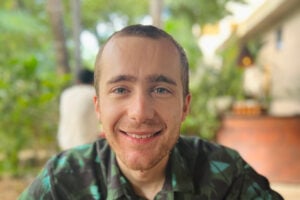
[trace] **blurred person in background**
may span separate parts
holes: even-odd
[[[89,143],[94,141],[98,138],[99,134],[99,124],[94,107],[93,100],[94,95],[95,97],[95,90],[93,86],[94,80],[94,73],[87,69],[83,69],[78,72],[76,84],[64,90],[61,95],[60,100],[60,108],[59,106],[60,115],[57,138],[60,149],[63,150],[69,149],[76,146]]]

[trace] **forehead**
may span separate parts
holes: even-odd
[[[106,73],[114,71],[132,69],[138,73],[138,71],[150,72],[154,70],[157,73],[168,73],[172,71],[180,73],[180,64],[179,53],[176,47],[172,42],[165,38],[161,38],[155,39],[145,37],[135,36],[116,36],[109,41],[105,46],[102,53],[101,58],[101,77],[105,76]]]
[[[124,55],[124,58],[125,57],[132,53],[136,53],[138,55],[150,56],[146,53],[164,53],[162,54],[167,55],[174,54],[171,56],[180,56],[176,47],[169,39],[161,37],[157,38],[153,38],[140,36],[122,36],[116,35],[115,37],[111,38],[111,39],[105,46],[103,52],[103,57],[112,55],[116,55],[116,54],[116,53],[120,53],[122,55],[117,54],[118,55],[119,56]]]

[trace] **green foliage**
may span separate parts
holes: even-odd
[[[188,23],[186,19],[182,18],[177,19],[171,18],[164,22],[164,29],[176,39],[184,48],[186,52],[191,70],[193,71],[195,70],[202,55],[200,50],[197,44],[197,38],[193,36],[192,31],[191,33],[191,28]]]
[[[245,0],[208,0],[210,1],[204,0],[179,0],[175,1],[171,0],[167,0],[166,2],[173,16],[175,16],[178,18],[185,18],[189,20],[191,24],[197,23],[198,24],[202,26],[203,25],[209,23],[213,23],[217,21],[223,17],[230,14],[229,10],[224,9],[226,8],[226,4],[230,1],[232,2],[236,2],[245,3]]]
[[[97,25],[100,23],[104,23],[108,25],[114,26],[114,20],[116,17],[120,18],[120,22],[124,21],[124,25],[136,23],[139,23],[140,19],[145,16],[148,12],[149,8],[149,1],[145,0],[141,0],[137,2],[136,0],[121,0],[123,1],[115,0],[109,0],[111,1],[103,0],[98,1],[90,0],[82,1],[82,11],[84,14],[82,17],[82,22],[85,29],[89,30],[95,34],[98,38],[98,39],[102,41],[101,35],[98,35],[97,30]],[[112,27],[117,29],[120,27]]]
[[[44,43],[48,40],[48,28],[36,18],[31,16],[28,12],[17,10],[12,11],[4,10],[0,10],[0,28],[1,32],[0,41],[0,71],[0,111],[2,114],[0,116],[0,175],[7,173],[18,174],[25,170],[24,166],[20,166],[19,159],[19,154],[22,150],[30,148],[36,149],[43,148],[53,148],[56,131],[57,113],[57,101],[61,87],[64,82],[65,77],[57,77],[53,65],[51,53],[49,50],[50,43]]]
[[[190,135],[197,134],[204,138],[209,140],[214,139],[216,133],[219,127],[219,115],[215,112],[209,107],[209,103],[219,97],[225,96],[229,96],[235,99],[240,99],[244,98],[242,87],[242,69],[238,67],[236,61],[238,53],[238,47],[236,42],[237,41],[233,39],[226,49],[223,50],[221,54],[223,59],[223,64],[221,69],[217,69],[210,66],[201,65],[201,75],[197,74],[192,77],[193,81],[191,85],[192,102],[190,115],[187,118],[182,127],[182,132]]]
[[[12,59],[8,65],[11,70],[1,70],[2,77],[0,81],[1,97],[0,112],[5,114],[1,115],[0,120],[0,151],[4,157],[0,162],[0,172],[7,172],[18,173],[21,168],[19,168],[19,163],[18,156],[21,150],[28,148],[37,149],[51,147],[51,145],[56,143],[54,140],[56,131],[57,111],[57,98],[59,94],[59,90],[61,83],[55,74],[42,74],[38,73],[38,68],[43,63],[39,63],[35,56],[33,55],[25,59]],[[54,76],[56,81],[50,80],[54,78]]]

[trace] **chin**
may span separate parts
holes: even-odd
[[[122,160],[125,165],[129,168],[133,170],[145,171],[153,168],[159,164],[160,162],[164,160],[164,158],[169,154],[166,152],[163,154],[155,155],[155,157],[152,153],[152,155],[142,155],[136,156],[138,155],[132,156],[134,157],[127,156],[123,159]]]
[[[148,163],[126,163],[127,167],[133,170],[140,171],[146,171],[151,169],[155,167],[159,162],[158,160],[158,162]]]

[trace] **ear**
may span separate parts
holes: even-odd
[[[101,120],[101,116],[100,118],[101,114],[100,116],[101,111],[100,113],[99,100],[100,99],[96,96],[95,95],[93,99],[94,103],[94,106],[97,117],[100,122]]]
[[[183,111],[181,121],[183,122],[188,114],[189,114],[190,110],[191,94],[187,94],[189,95],[186,95],[185,100],[184,98]]]

